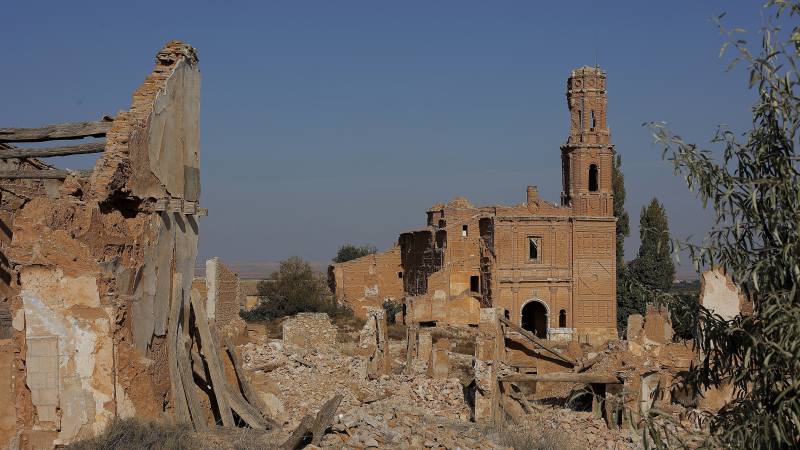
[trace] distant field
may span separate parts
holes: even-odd
[[[279,264],[276,262],[247,262],[223,261],[226,267],[237,274],[241,279],[261,279],[268,278],[273,272],[278,270]],[[313,269],[320,272],[327,273],[327,268],[330,263],[326,262],[310,262]],[[194,275],[198,277],[205,277],[205,261],[198,261],[195,267],[195,271]]]

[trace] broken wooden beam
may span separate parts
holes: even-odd
[[[0,150],[0,159],[17,158],[42,158],[60,156],[65,156],[81,154],[100,153],[105,152],[105,142],[96,142],[92,143],[43,148],[35,148],[23,149],[17,148]]]
[[[235,388],[226,382],[223,389],[224,393],[215,388],[215,395],[219,396],[225,395],[231,408],[236,412],[239,417],[243,420],[251,427],[255,429],[267,429],[267,423],[257,409],[245,400]]]
[[[203,347],[202,350],[209,367],[211,382],[217,401],[219,411],[224,426],[234,427],[235,424],[224,386],[228,384],[225,376],[221,358],[221,350],[215,344],[207,317],[198,291],[194,288],[191,293],[191,302],[195,315],[195,322],[200,334]]]
[[[313,437],[309,444],[316,445],[321,441],[325,431],[331,423],[343,397],[341,394],[337,394],[327,402],[326,402],[314,418],[311,414],[306,415],[302,420],[291,436],[283,443],[282,448],[286,450],[295,450],[302,447],[309,437]]]
[[[259,393],[255,391],[246,376],[246,374],[241,365],[237,354],[230,338],[226,338],[226,349],[242,388],[248,402],[257,408],[263,417],[269,417],[269,410],[266,404],[259,394]]]
[[[501,315],[498,317],[501,322],[520,334],[554,355],[558,358],[576,367],[576,362],[558,352],[528,331],[515,324]]]
[[[555,373],[537,374],[523,374],[501,377],[500,380],[504,382],[563,382],[586,383],[590,384],[594,383],[605,384],[619,384],[622,382],[615,377],[603,375],[582,373],[575,373],[553,372]]]
[[[55,124],[39,128],[25,128],[13,127],[0,129],[0,142],[40,142],[52,140],[66,140],[81,139],[87,137],[105,137],[113,125],[113,122],[108,122],[95,121],[91,122]]]
[[[190,359],[182,345],[177,345],[177,361],[187,405],[191,416],[191,422],[193,423],[195,431],[202,432],[207,428],[207,425],[200,402],[193,377]]]
[[[178,359],[178,327],[183,298],[182,279],[182,274],[176,273],[173,279],[172,292],[167,337],[167,350],[173,407],[177,420],[183,422],[188,421],[190,413],[186,401]]]
[[[92,175],[93,170],[77,170],[73,171],[57,170],[6,170],[4,171],[0,171],[0,179],[65,179],[72,175],[77,175],[81,177],[88,177]]]

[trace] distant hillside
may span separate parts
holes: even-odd
[[[277,271],[279,267],[279,263],[275,262],[249,262],[223,261],[226,267],[237,274],[241,279],[261,279],[268,278],[273,272]],[[313,269],[319,272],[327,273],[327,268],[330,263],[326,262],[310,262]],[[205,277],[205,261],[198,261],[195,267],[195,276],[200,277]]]

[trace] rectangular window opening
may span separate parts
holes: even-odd
[[[462,228],[462,236],[466,237],[467,235],[468,227],[467,225],[463,225]]]
[[[480,289],[479,282],[479,276],[471,276],[470,279],[470,291],[473,292],[480,292],[479,287]]]
[[[398,279],[402,279],[403,278],[403,274],[402,272],[398,272]]]
[[[541,237],[529,237],[529,259],[537,261],[541,259]]]

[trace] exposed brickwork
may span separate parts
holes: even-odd
[[[239,310],[241,309],[241,294],[238,275],[230,270],[216,257],[211,260],[207,261],[206,280],[207,299],[213,300],[214,310],[213,318],[219,327],[223,327],[229,325],[234,318],[238,317]],[[208,266],[213,264],[213,269]]]
[[[105,201],[117,190],[125,187],[131,174],[132,163],[131,158],[136,157],[131,150],[137,145],[141,146],[149,133],[149,119],[153,111],[155,96],[166,87],[167,80],[179,62],[184,61],[195,67],[199,61],[194,48],[179,41],[172,41],[157,54],[155,71],[144,79],[142,86],[133,93],[133,103],[128,111],[120,111],[114,120],[114,124],[106,137],[106,151],[99,159],[91,178],[93,198],[100,202]],[[151,179],[152,174],[135,174]]]

